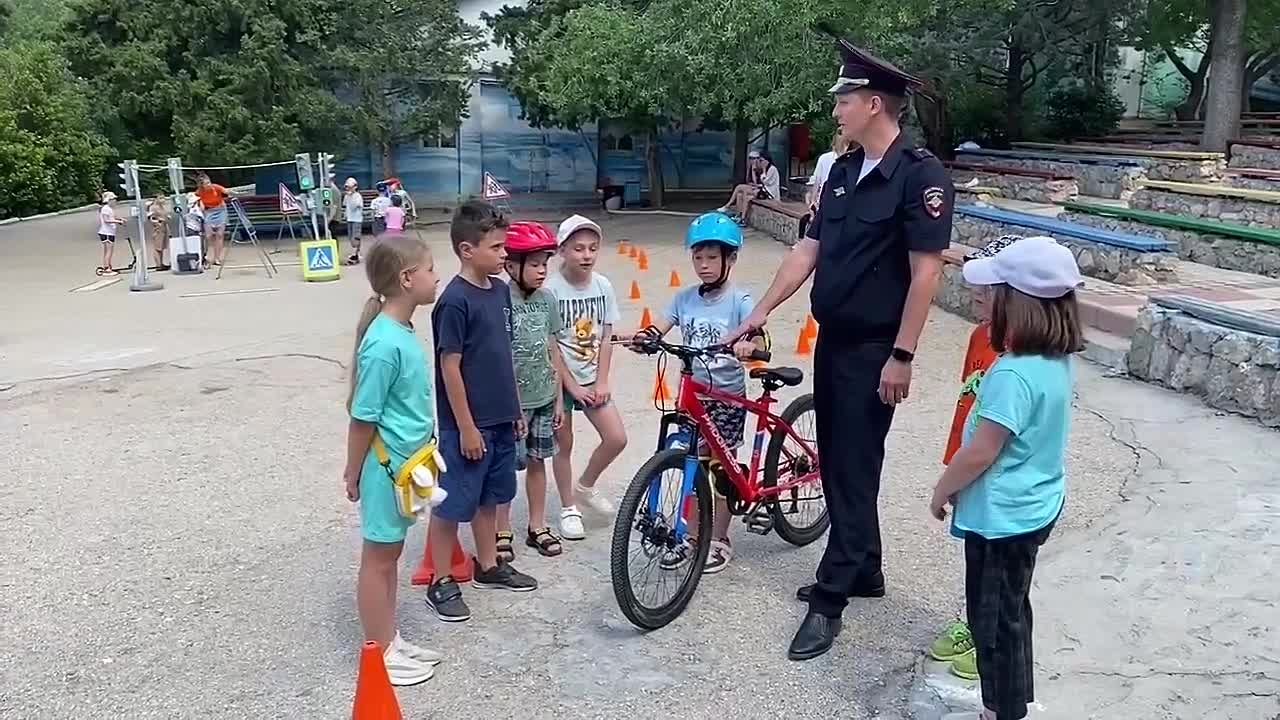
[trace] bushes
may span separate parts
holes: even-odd
[[[1046,109],[1045,132],[1055,139],[1072,139],[1077,137],[1106,135],[1115,129],[1124,112],[1124,105],[1109,87],[1093,84],[1071,83],[1057,88],[1049,94]]]

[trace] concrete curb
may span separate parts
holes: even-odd
[[[86,204],[86,205],[24,217],[0,220],[0,227],[24,222],[43,219],[82,212],[93,208],[98,207],[99,203]]]

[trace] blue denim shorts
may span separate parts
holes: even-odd
[[[440,480],[440,485],[448,494],[444,502],[433,510],[433,514],[447,520],[470,523],[479,507],[495,506],[511,502],[517,492],[516,471],[516,443],[514,422],[479,429],[486,449],[480,461],[470,461],[462,455],[460,443],[461,432],[456,430],[442,430],[438,432],[439,448],[447,468]]]

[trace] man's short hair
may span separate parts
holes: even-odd
[[[898,95],[877,90],[866,90],[869,95],[879,97],[882,103],[885,113],[896,120],[900,119],[908,105],[908,97],[903,95]]]
[[[503,213],[486,201],[473,199],[459,206],[452,216],[450,234],[451,243],[455,253],[460,255],[460,247],[463,242],[476,246],[487,234],[495,229],[504,229],[510,224]]]

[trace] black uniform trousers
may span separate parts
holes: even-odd
[[[972,532],[965,533],[966,597],[967,620],[975,641],[983,702],[986,708],[996,713],[998,720],[1020,720],[1027,715],[1027,705],[1034,701],[1032,634],[1032,611],[1029,594],[1038,551],[1051,533],[1054,522],[1044,528],[1027,534],[990,540]]]
[[[881,566],[881,542],[878,515],[878,497],[885,442],[895,409],[881,401],[878,392],[881,373],[892,352],[892,342],[851,340],[822,326],[814,353],[813,380],[821,481],[831,521],[826,547],[816,574],[817,583],[810,598],[810,611],[830,617],[840,617],[855,587],[874,580],[878,585]]]

